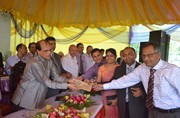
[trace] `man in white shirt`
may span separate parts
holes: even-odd
[[[78,75],[78,67],[76,55],[77,53],[77,47],[74,45],[70,45],[69,48],[69,53],[63,57],[62,56],[61,62],[62,60],[62,65],[64,69],[72,74],[72,77],[77,77]]]
[[[25,56],[27,53],[27,49],[26,45],[25,45],[21,43],[22,44],[18,44],[16,48],[17,52],[17,55],[13,56],[11,56],[6,60],[5,71],[8,75],[11,75],[11,70],[14,65],[20,61],[24,62],[25,64],[28,60],[29,59]]]
[[[91,55],[91,50],[92,52],[93,47],[89,45],[88,47],[87,45],[86,51],[87,51],[84,55],[83,53],[84,59],[84,66],[85,74],[89,68],[93,66],[95,62],[94,61]]]
[[[142,58],[144,63],[139,66],[132,72],[131,73],[116,80],[111,81],[110,83],[102,84],[95,85],[94,88],[96,90],[101,90],[118,89],[122,89],[133,85],[141,81],[143,81],[142,82],[148,97],[149,93],[150,87],[149,89],[150,84],[149,80],[153,79],[153,83],[151,87],[152,96],[148,99],[146,97],[146,105],[149,110],[148,113],[148,118],[180,118],[180,86],[179,88],[180,82],[180,69],[175,65],[166,62],[160,59],[160,51],[159,46],[154,43],[150,42],[149,41],[142,49]],[[149,99],[153,99],[152,100],[152,106],[150,109],[148,104]],[[154,73],[150,74],[150,70],[155,70],[154,74],[152,74]]]
[[[27,56],[28,60],[29,59],[32,57],[37,56],[36,45],[36,43],[35,42],[31,42],[31,44],[30,42],[28,47],[29,51],[26,56]]]

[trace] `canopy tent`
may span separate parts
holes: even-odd
[[[121,50],[125,46],[120,45],[119,43],[129,44],[129,38],[131,42],[139,42],[139,40],[148,40],[148,32],[154,30],[167,30],[176,31],[180,26],[178,25],[173,25],[166,28],[154,28],[153,24],[161,25],[166,24],[180,24],[180,14],[179,10],[180,6],[180,0],[114,0],[35,0],[0,0],[0,7],[1,11],[12,14],[10,16],[12,16],[13,22],[11,26],[11,50],[15,51],[16,45],[21,42],[27,44],[28,46],[29,42],[36,41],[44,38],[48,35],[55,36],[60,46],[57,47],[61,47],[68,49],[61,44],[64,43],[69,44],[75,41],[80,42],[87,44],[93,44],[101,42],[102,43],[106,42],[106,44],[99,48],[107,48],[104,46],[110,45],[118,49],[117,51]],[[141,24],[147,27],[149,31],[142,32],[136,32],[133,27],[139,24]],[[57,49],[56,52],[60,51],[61,49]],[[108,42],[110,38],[111,42]],[[6,15],[2,15],[3,17]]]
[[[10,12],[18,19],[26,19],[32,23],[43,24],[50,26],[62,28],[65,27],[73,27],[83,29],[87,26],[93,28],[104,27],[108,27],[116,25],[120,25],[129,26],[140,24],[144,25],[151,24],[180,24],[180,14],[179,10],[180,6],[180,0],[0,0],[0,9],[5,11]]]

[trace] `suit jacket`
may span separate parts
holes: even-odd
[[[58,73],[61,74],[62,73],[66,73],[66,72],[62,66],[61,60],[58,54],[57,53],[53,53],[52,58],[51,58],[56,68]],[[58,94],[59,94],[60,90],[56,89],[48,88],[48,92],[47,93],[46,98],[49,98]],[[50,79],[53,79],[53,77],[50,77]]]
[[[67,80],[64,78],[60,77],[56,70],[52,61],[53,60],[46,60],[39,56],[39,55],[36,57],[34,57],[30,59],[26,65],[22,78],[13,96],[12,101],[15,104],[27,109],[31,109],[38,108],[42,107],[48,88],[48,87],[56,89],[66,89],[67,87]],[[53,81],[49,79],[50,75],[53,77]]]
[[[142,84],[142,82],[139,83],[128,88],[128,93],[129,97],[128,95],[129,100],[128,104],[129,106],[129,110],[130,118],[145,118],[149,117],[147,115],[147,109],[145,105],[145,100],[146,100],[145,96],[146,94],[144,88]],[[126,103],[125,99],[126,95],[126,88],[124,89],[118,89],[117,91],[118,107],[120,115],[120,118],[125,118]],[[117,79],[123,76],[124,75],[126,75],[126,65],[124,62],[121,66],[117,67],[114,74],[113,79]],[[143,96],[139,97],[134,97],[131,91],[131,88],[140,88],[143,92]],[[137,61],[135,66],[136,68],[139,64]]]
[[[66,71],[65,71],[62,65],[61,60],[58,54],[57,53],[53,53],[52,58],[53,61],[56,67],[59,74],[64,73],[68,72]]]

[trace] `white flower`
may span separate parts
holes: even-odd
[[[54,108],[54,111],[57,112],[59,111],[58,108]]]
[[[58,113],[60,116],[64,116],[65,114],[63,112],[59,111]]]
[[[85,106],[82,110],[82,112],[86,112],[86,108]]]
[[[45,113],[42,113],[41,116],[43,118],[49,118],[49,115]]]

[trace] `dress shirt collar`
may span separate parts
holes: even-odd
[[[15,55],[15,59],[18,60],[20,60],[18,56],[19,55]]]
[[[34,55],[30,52],[29,51],[27,55],[30,55],[28,56],[33,57],[37,55],[37,53],[36,51]]]
[[[163,60],[160,59],[159,61],[152,69],[158,70],[159,69],[163,66]]]
[[[19,60],[21,59],[17,56],[19,55],[15,55],[15,59],[18,60]],[[23,56],[22,60],[26,60],[25,56]]]
[[[37,56],[43,63],[45,60],[47,59],[45,59],[39,55]]]
[[[72,59],[76,59],[76,56],[73,57],[69,54],[67,54],[68,57]]]
[[[126,68],[131,67],[134,71],[134,69],[136,65],[136,61],[130,66],[126,64]]]

